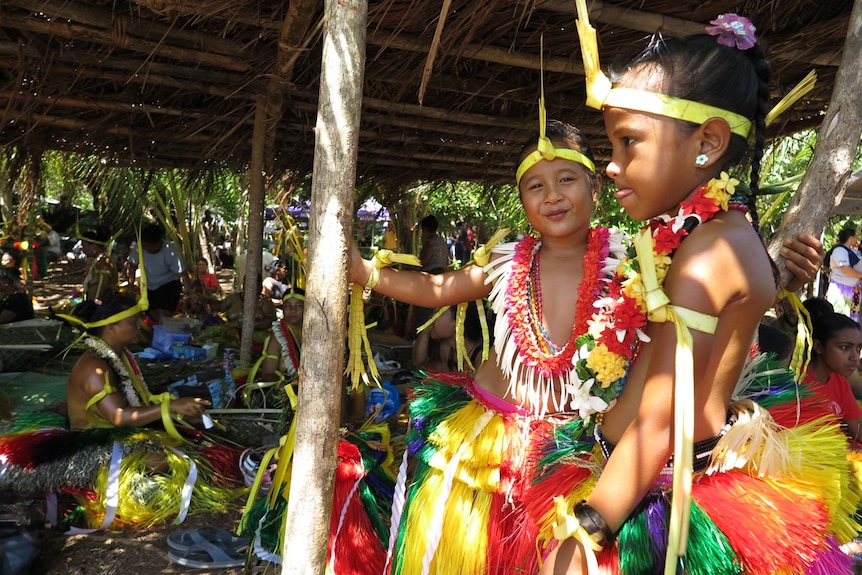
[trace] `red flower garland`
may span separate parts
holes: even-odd
[[[542,348],[540,317],[534,317],[527,294],[532,259],[537,256],[541,240],[528,236],[521,240],[515,248],[507,292],[507,317],[514,341],[520,352],[524,365],[535,368],[545,377],[559,376],[571,370],[576,338],[587,331],[588,323],[593,314],[593,303],[599,296],[605,284],[602,277],[601,266],[609,252],[608,240],[609,232],[604,228],[590,229],[583,264],[583,276],[578,291],[579,296],[571,336],[558,354],[550,354]]]

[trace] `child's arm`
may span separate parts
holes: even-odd
[[[705,439],[718,431],[726,420],[729,400],[745,359],[758,320],[771,305],[775,292],[771,269],[765,250],[752,250],[752,243],[759,240],[741,215],[728,214],[695,230],[678,250],[665,282],[665,291],[674,305],[717,317],[719,321],[714,336],[691,329],[694,347],[695,423],[695,440]],[[635,405],[631,405],[633,394],[623,397],[616,408],[631,409],[634,417],[624,432],[588,502],[601,514],[612,529],[617,530],[653,485],[672,452],[675,361],[677,339],[671,323],[652,324],[648,327],[651,342],[645,345],[625,385],[643,390]]]
[[[492,285],[485,283],[486,275],[482,267],[471,265],[455,271],[435,275],[416,271],[408,271],[385,268],[381,269],[378,283],[373,289],[377,292],[403,302],[430,308],[456,304],[485,297],[490,293]],[[351,283],[365,285],[372,273],[373,262],[362,259],[357,247],[354,243],[351,247],[349,277]]]

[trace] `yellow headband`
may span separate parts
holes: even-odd
[[[595,165],[589,158],[577,151],[569,148],[556,148],[550,139],[546,136],[547,114],[544,98],[543,75],[540,88],[541,92],[539,102],[539,136],[536,149],[525,157],[518,166],[516,173],[516,183],[519,184],[522,177],[528,170],[542,160],[551,161],[558,158],[576,162],[586,167],[590,172],[595,173]],[[543,46],[539,55],[543,55]]]
[[[751,131],[752,122],[743,116],[724,109],[684,99],[631,88],[613,88],[609,79],[600,69],[595,28],[590,25],[585,0],[576,0],[578,15],[577,26],[585,72],[587,93],[586,105],[598,110],[608,106],[655,114],[699,124],[716,117],[727,121],[733,133],[747,139]]]
[[[283,297],[283,301],[289,299],[295,299],[304,302],[306,298],[305,297],[304,295],[298,293],[291,290],[291,291],[287,292]]]
[[[148,304],[147,283],[145,269],[143,262],[143,250],[139,231],[137,240],[138,260],[138,268],[140,271],[140,279],[139,283],[140,297],[137,304],[125,310],[119,312],[111,316],[95,322],[87,323],[75,316],[64,314],[57,314],[57,316],[70,322],[81,326],[87,330],[112,324],[142,313],[148,309]]]

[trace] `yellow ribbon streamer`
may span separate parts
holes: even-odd
[[[372,381],[379,386],[379,372],[373,360],[373,354],[370,342],[367,336],[367,330],[370,326],[365,325],[365,319],[363,299],[364,287],[359,285],[352,284],[348,314],[348,360],[344,373],[350,376],[351,382],[351,389],[357,390],[363,383],[367,385]],[[396,263],[414,266],[421,266],[421,260],[413,254],[402,254],[386,249],[379,249],[374,255],[371,261],[373,266],[378,270]],[[363,351],[367,360],[367,366],[363,359]]]
[[[509,234],[511,228],[501,228],[496,230],[489,240],[484,244],[480,246],[474,251],[473,262],[483,268],[487,266],[490,262],[490,258],[493,247],[497,245],[501,241]]]
[[[554,538],[561,543],[566,539],[571,538],[575,538],[582,544],[587,565],[587,575],[597,574],[599,573],[596,553],[602,550],[602,547],[592,540],[587,533],[581,526],[578,520],[568,510],[569,505],[563,497],[557,496],[554,499],[554,507],[555,519],[553,525],[553,530]]]
[[[670,305],[670,300],[660,286],[656,276],[652,233],[647,227],[635,236],[635,247],[640,266],[645,293],[644,298],[650,320],[657,323],[671,321],[675,327],[676,336],[674,394],[674,459],[671,509],[669,521],[668,546],[665,561],[665,575],[675,575],[678,559],[685,554],[687,546],[691,499],[694,425],[694,384],[693,339],[686,320],[677,312],[683,309]],[[696,329],[713,333],[717,319],[685,309],[687,317],[712,319],[711,325],[696,325]]]
[[[813,345],[811,334],[812,328],[810,315],[798,296],[794,293],[781,288],[777,297],[786,301],[796,313],[797,320],[796,325],[796,335],[790,367],[796,381],[802,381],[811,359],[811,352]]]

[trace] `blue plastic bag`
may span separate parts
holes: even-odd
[[[391,383],[388,380],[383,382],[381,387],[372,387],[369,394],[366,406],[366,417],[369,417],[379,409],[380,410],[375,417],[375,421],[382,421],[395,415],[399,410],[401,403],[400,395],[396,386]]]

